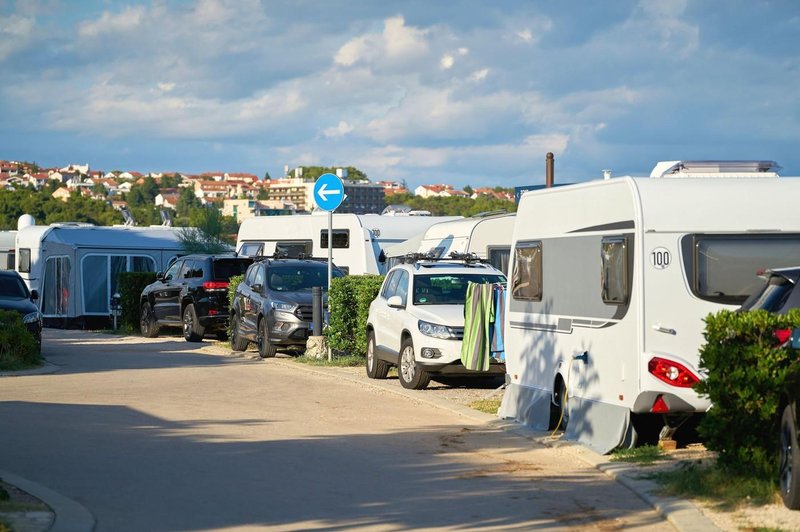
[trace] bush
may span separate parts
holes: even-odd
[[[119,276],[119,283],[120,303],[122,308],[121,321],[120,326],[129,331],[138,330],[140,322],[140,296],[145,287],[156,280],[156,274],[152,272],[122,272]]]
[[[364,356],[366,352],[366,327],[370,303],[377,297],[384,276],[376,275],[354,275],[333,279],[328,296],[328,306],[330,314],[329,324],[325,332],[326,339],[333,351],[354,355]]]
[[[745,312],[722,311],[706,318],[705,343],[700,352],[700,367],[708,376],[695,387],[698,392],[709,397],[713,405],[701,422],[698,430],[705,439],[707,448],[718,452],[718,465],[726,471],[751,471],[755,475],[776,478],[780,398],[787,390],[800,390],[800,367],[797,350],[789,348],[780,348],[773,334],[775,330],[800,327],[800,310],[794,309],[786,315],[773,314],[760,310]]]
[[[41,362],[41,357],[35,340],[22,321],[22,318],[18,312],[7,310],[0,310],[0,370],[18,370],[38,366]]]
[[[233,308],[233,303],[235,295],[236,289],[240,283],[244,280],[244,274],[234,276],[229,279],[228,296],[228,302],[229,314]],[[228,335],[230,339],[232,336],[232,320],[229,320],[228,329]]]

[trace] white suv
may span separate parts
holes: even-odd
[[[432,375],[474,375],[505,374],[505,365],[493,360],[489,372],[468,371],[461,363],[461,350],[464,327],[464,306],[468,282],[479,283],[505,283],[506,279],[503,273],[490,265],[468,260],[422,260],[396,266],[388,272],[378,296],[370,305],[367,326],[367,347],[366,370],[369,377],[377,379],[386,378],[390,366],[397,366],[399,379],[403,387],[411,389],[422,389],[427,386]]]

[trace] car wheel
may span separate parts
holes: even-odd
[[[140,320],[140,329],[143,336],[147,338],[154,338],[158,336],[159,331],[159,327],[157,323],[151,307],[149,303],[145,302],[141,307]]]
[[[413,343],[411,338],[406,338],[401,345],[400,363],[398,369],[398,376],[402,386],[405,388],[419,390],[426,388],[430,381],[430,375],[416,364]]]
[[[375,353],[375,341],[374,332],[370,331],[367,336],[366,370],[368,377],[374,379],[385,379],[388,373],[389,368],[389,364],[385,361],[378,358]]]
[[[183,315],[183,333],[186,340],[190,342],[201,342],[204,336],[204,327],[200,324],[196,314],[195,308],[193,304],[190,304],[185,307]]]
[[[258,351],[261,358],[270,358],[275,357],[277,351],[276,347],[269,342],[266,318],[259,321],[257,340]]]
[[[798,428],[792,410],[792,405],[788,404],[782,414],[780,429],[780,489],[782,499],[786,507],[795,510],[800,509],[800,448],[798,448],[797,430]]]
[[[234,314],[232,318],[231,333],[231,346],[234,351],[244,351],[247,349],[249,342],[244,338],[242,338],[239,329],[240,324],[238,315]]]

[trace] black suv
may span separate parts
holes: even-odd
[[[229,313],[228,294],[229,281],[231,277],[242,274],[252,263],[252,259],[233,255],[204,255],[198,254],[180,257],[170,266],[166,272],[157,274],[157,281],[144,288],[140,300],[141,314],[140,323],[142,335],[149,338],[158,336],[160,326],[182,326],[184,337],[188,342],[200,342],[207,332],[215,332],[220,339],[226,338]]]
[[[797,420],[800,415],[800,390],[786,390],[782,398],[779,410],[780,420],[779,439],[780,443],[779,452],[780,467],[779,472],[779,483],[782,499],[786,507],[795,510],[800,509],[800,425]],[[767,270],[761,277],[766,281],[762,287],[742,304],[741,310],[763,310],[784,315],[791,309],[800,307],[800,290],[796,289],[800,276],[800,267]],[[785,348],[800,349],[800,328],[774,331],[776,339]]]
[[[256,342],[261,358],[274,357],[278,349],[304,348],[312,326],[312,287],[319,286],[325,291],[327,283],[328,266],[326,262],[312,259],[257,259],[247,271],[244,281],[237,287],[231,311],[231,342],[233,350],[244,351],[250,342]],[[334,266],[332,273],[333,278],[343,277],[344,273]],[[323,306],[325,306],[325,292],[323,292]]]

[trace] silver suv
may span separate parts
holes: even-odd
[[[432,375],[471,375],[486,376],[486,372],[469,371],[461,364],[461,348],[464,329],[464,306],[468,282],[479,283],[506,283],[506,278],[502,272],[487,264],[460,260],[420,260],[396,266],[388,272],[378,296],[370,305],[367,326],[367,348],[366,371],[370,378],[380,379],[385,378],[391,366],[397,366],[399,379],[403,387],[411,389],[425,389]],[[492,360],[489,374],[505,374],[505,364]]]

